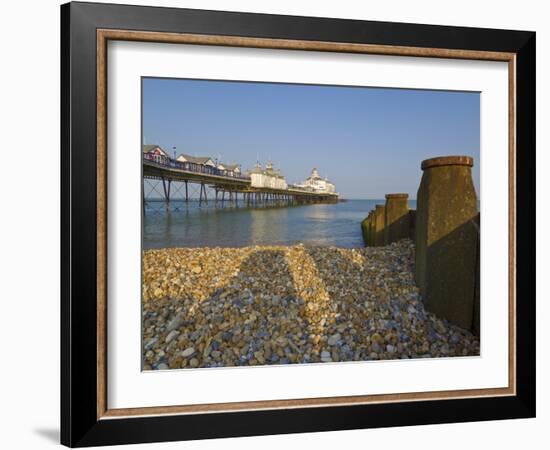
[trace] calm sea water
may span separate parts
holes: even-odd
[[[349,200],[333,204],[318,204],[288,207],[270,208],[231,208],[199,207],[197,202],[191,202],[187,205],[183,202],[172,202],[170,211],[166,211],[162,202],[148,202],[143,227],[143,249],[173,247],[239,247],[251,245],[287,245],[299,243],[350,248],[364,246],[362,238],[360,223],[377,204],[383,204],[385,200]],[[409,201],[410,208],[416,208],[416,201]]]

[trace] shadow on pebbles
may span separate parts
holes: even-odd
[[[176,248],[144,251],[143,256],[143,295],[142,304],[143,370],[154,370],[203,367],[215,367],[440,357],[479,355],[479,341],[477,337],[425,311],[413,277],[414,247],[409,239],[384,247],[345,249],[332,247],[280,246],[255,246],[240,248]]]

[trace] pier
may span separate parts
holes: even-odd
[[[241,205],[249,207],[285,206],[314,203],[334,203],[338,201],[338,194],[330,192],[318,192],[289,185],[287,189],[279,189],[264,187],[253,187],[250,176],[239,174],[229,171],[190,162],[181,162],[176,160],[164,158],[154,158],[145,153],[143,157],[142,174],[143,180],[157,181],[161,189],[157,189],[153,185],[153,190],[157,192],[168,208],[171,200],[182,200],[187,203],[193,199],[192,188],[198,191],[198,201],[200,206],[212,203],[217,207],[222,207],[226,205],[237,206]],[[144,184],[143,193],[143,206],[144,212],[147,198]]]

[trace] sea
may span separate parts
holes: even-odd
[[[244,206],[234,207],[216,207],[212,204],[200,206],[197,200],[186,203],[182,201],[172,201],[168,210],[162,201],[147,200],[143,222],[143,234],[142,245],[143,249],[153,249],[175,247],[241,247],[255,245],[291,245],[300,243],[311,246],[334,246],[344,248],[353,248],[364,247],[360,223],[377,204],[384,204],[386,200],[349,200],[326,204],[316,204],[276,207],[249,208]],[[416,208],[416,201],[412,199],[409,203],[409,208]]]

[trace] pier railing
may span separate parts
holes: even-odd
[[[235,172],[201,164],[185,161],[187,162],[178,161],[173,159],[155,155],[144,154],[143,157],[144,160],[164,167],[202,174],[227,177],[244,180],[250,180],[250,176],[243,175]]]

